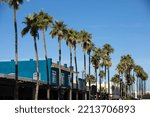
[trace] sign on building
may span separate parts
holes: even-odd
[[[37,80],[37,72],[34,72],[33,75],[33,80]],[[39,80],[41,80],[41,74],[39,72]]]

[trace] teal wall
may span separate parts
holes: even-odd
[[[33,79],[33,73],[37,72],[36,71],[36,61],[32,59],[24,61],[19,61],[18,64],[18,76],[23,77],[25,77],[29,79]],[[58,68],[51,68],[52,63],[52,59],[48,59],[48,65],[50,80],[49,80],[51,85],[56,85],[56,87],[59,83],[58,76],[59,76],[59,72]],[[0,64],[0,73],[4,74],[8,74],[15,73],[15,61],[11,60],[12,61],[1,61]],[[44,60],[39,60],[40,73],[41,77],[41,81],[45,81],[43,82],[47,83],[46,68],[46,61]],[[64,73],[65,81],[64,86],[67,87],[69,86],[68,80],[69,82],[68,74],[69,76],[70,72],[62,70],[61,72]],[[52,70],[55,70],[57,75],[56,83],[52,83]],[[64,65],[65,67],[68,65]]]

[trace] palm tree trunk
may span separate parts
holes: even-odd
[[[145,93],[145,79],[143,82],[143,96]]]
[[[127,96],[128,91],[126,90],[128,90],[127,86],[128,88],[127,81],[127,73],[124,74],[126,74],[125,77],[125,98],[127,98],[128,94]]]
[[[96,84],[96,100],[98,100],[98,96],[97,87],[97,69],[95,67],[95,72]]]
[[[100,85],[99,83],[100,87],[99,85],[100,92],[99,90],[100,94],[101,97],[101,88],[102,90],[101,85],[102,81],[101,83],[101,77],[99,77],[99,81]]]
[[[89,77],[91,73],[91,63],[90,52],[89,53]],[[89,100],[91,100],[91,95],[90,97],[91,93],[91,83],[89,79]]]
[[[91,53],[89,51],[89,75],[91,75],[91,59],[90,55]]]
[[[85,100],[87,100],[87,96],[86,87],[86,53],[84,51],[84,73],[85,85]]]
[[[140,79],[140,93],[142,99],[142,79]]]
[[[68,81],[72,80],[71,85],[72,83],[72,86],[69,87],[69,99],[72,100],[72,95],[73,84],[72,73],[72,47],[70,45],[70,80]],[[70,82],[69,81],[69,83],[70,83]]]
[[[58,100],[60,100],[62,98],[61,93],[62,80],[61,75],[61,40],[59,36],[58,40],[59,46],[59,81],[58,94]]]
[[[137,88],[137,98],[139,94],[139,87],[138,89],[139,85],[138,87],[139,83],[138,82],[139,78],[137,76],[137,84],[136,82]]]
[[[143,96],[144,89],[143,86],[143,80],[141,81],[142,85],[142,98]]]
[[[109,66],[108,69],[108,99],[110,99],[110,75]]]
[[[135,76],[135,80],[134,85],[135,89],[134,94],[135,94],[135,98],[137,98],[137,78]]]
[[[132,85],[129,85],[129,92],[130,98],[132,96],[131,93],[131,91]]]
[[[16,99],[17,100],[19,95],[18,90],[19,86],[18,88],[18,38],[17,25],[16,14],[16,10],[14,7],[14,21],[15,35],[15,59],[16,57],[15,66],[15,94],[14,99]]]
[[[145,79],[145,94],[147,89],[146,86],[147,83]]]
[[[146,80],[144,80],[144,95],[146,92]]]
[[[99,89],[100,91],[99,92],[101,98],[101,76],[99,75]],[[100,66],[99,68],[99,72],[100,74],[101,69],[100,71]]]
[[[38,53],[36,41],[36,37],[34,37],[34,46],[35,50],[36,62],[36,66],[37,78],[36,85],[35,94],[35,98],[33,99],[38,100],[38,96],[39,88],[39,64]]]
[[[104,79],[105,83],[105,93],[107,93],[106,86],[106,64],[104,70],[105,68],[105,81]]]
[[[74,47],[74,58],[75,62],[76,74],[76,100],[78,100],[78,72],[77,65],[76,52],[76,47]]]
[[[122,80],[120,78],[120,98],[122,98]],[[120,74],[119,75],[120,77]]]
[[[124,73],[122,75],[122,97],[125,97],[125,87],[126,83],[125,85],[126,79]]]
[[[141,98],[142,96],[142,82],[141,81],[142,81],[140,77],[140,96]]]
[[[91,81],[89,79],[89,100],[91,100]]]
[[[46,64],[46,68],[47,82],[47,100],[51,99],[50,98],[50,89],[49,78],[49,74],[48,63],[47,50],[46,43],[45,34],[45,30],[43,29],[42,33],[43,37],[44,47],[45,56]]]
[[[139,79],[139,97],[141,94],[141,90],[140,81],[140,77]]]
[[[134,97],[133,94],[133,86],[135,85],[132,84],[131,96]]]

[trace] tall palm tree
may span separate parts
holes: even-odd
[[[89,69],[88,74],[91,75],[91,53],[94,48],[94,46],[93,42],[90,42],[87,50],[87,53],[89,57],[88,61],[89,60],[88,66],[89,64]],[[90,84],[91,84],[89,80],[89,101],[90,99],[91,95],[90,97],[91,93],[91,89]]]
[[[35,93],[34,91],[35,95],[34,99],[37,100],[38,98],[39,84],[39,71],[40,73],[39,68],[39,64],[38,51],[37,47],[36,38],[39,38],[39,33],[38,32],[39,28],[37,24],[37,21],[36,14],[32,15],[34,16],[28,16],[26,17],[24,22],[22,22],[26,25],[23,29],[21,33],[23,37],[25,35],[26,35],[29,31],[32,37],[33,35],[34,45],[36,60],[36,67],[37,77],[36,84]]]
[[[100,59],[100,55],[101,49],[99,48],[95,48],[94,51],[93,56],[92,54],[91,62],[95,70],[95,74],[96,84],[96,98],[98,101],[98,97],[97,86],[97,70],[99,67],[99,62],[101,58]]]
[[[134,72],[136,73],[137,79],[137,95],[141,95],[142,98],[143,93],[143,81],[146,81],[148,79],[148,75],[140,65],[136,65],[134,68]],[[142,84],[142,87],[139,86],[141,86]],[[141,82],[140,83],[140,81],[141,81]],[[145,86],[144,85],[144,87],[145,87]]]
[[[112,64],[110,56],[110,54],[114,52],[114,48],[111,47],[111,45],[106,43],[103,47],[102,49],[103,53],[103,57],[102,57],[104,62],[105,70],[105,89],[106,87],[106,69],[108,73],[108,96],[111,96],[110,95],[110,75],[109,68],[110,68]],[[109,98],[110,97],[108,97],[108,98]]]
[[[77,44],[81,43],[80,42],[79,33],[80,32],[74,31],[73,45],[74,51],[74,59],[75,65],[76,79],[76,100],[78,100],[78,77],[79,71],[78,73],[77,59],[76,52]]]
[[[65,22],[59,21],[55,21],[55,22],[52,27],[52,32],[51,30],[50,35],[53,37],[51,38],[58,37],[59,49],[59,82],[58,95],[58,99],[61,99],[62,95],[61,94],[62,81],[61,74],[61,40],[65,38],[66,32],[67,34],[66,25],[63,23]]]
[[[102,85],[101,87],[102,83],[102,80],[105,76],[105,72],[102,70],[100,70],[99,73],[99,89],[100,95],[101,97],[102,87]]]
[[[101,86],[102,80],[105,76],[105,72],[102,70],[100,70],[99,75],[100,79],[99,77],[99,85],[100,97],[101,95],[102,87]]]
[[[113,82],[115,87],[114,94],[115,95],[116,95],[115,92],[116,92],[116,88],[120,83],[120,78],[119,74],[116,74],[112,77],[111,82]]]
[[[125,92],[125,97],[127,97],[127,90],[128,92],[127,88],[128,90],[127,85],[130,85],[128,84],[131,79],[130,74],[131,76],[131,71],[133,70],[134,66],[135,66],[134,61],[131,56],[132,55],[127,54],[129,55],[123,55],[121,58],[120,62],[117,66],[117,70],[118,68],[122,68],[121,69],[120,73],[121,71],[123,75],[124,73],[126,87]]]
[[[129,89],[129,96],[132,97],[131,87],[133,84],[135,80],[134,75],[132,75],[130,74],[129,78],[131,79],[128,81]]]
[[[72,64],[72,48],[74,47],[73,44],[75,33],[73,29],[67,29],[68,33],[67,31],[66,40],[66,44],[69,46],[70,50],[70,79],[72,87],[70,85],[70,91],[69,98],[71,101],[72,97],[72,94],[73,84],[72,71],[73,73]]]
[[[123,78],[124,66],[123,67],[121,63],[119,63],[116,68],[117,71],[119,75],[120,79],[120,98],[122,98],[122,92],[123,84],[122,80]],[[122,75],[122,79],[121,77]]]
[[[91,84],[95,83],[96,79],[95,81],[95,77],[96,76],[92,75],[87,74],[86,77],[86,82],[90,83],[89,84],[89,100],[91,100],[91,95],[90,97],[91,93]]]
[[[91,38],[92,38],[91,34],[90,34],[87,32],[83,30],[82,29],[79,33],[80,36],[81,46],[83,50],[84,54],[84,79],[86,80],[86,53],[91,42]],[[85,82],[85,99],[87,99],[86,85],[86,81]]]
[[[49,73],[48,62],[47,51],[46,42],[45,35],[45,31],[47,31],[47,29],[50,25],[51,27],[53,23],[53,19],[51,15],[50,17],[47,13],[45,13],[42,11],[40,11],[38,15],[37,13],[38,24],[37,24],[40,30],[42,30],[42,33],[44,45],[44,49],[46,64],[46,69],[47,83],[47,98],[49,101],[50,97],[50,85],[49,82],[50,84],[49,80],[49,76],[50,78]]]
[[[146,80],[148,80],[148,75],[144,70],[142,78],[143,82],[144,87],[143,85],[142,89],[143,87],[142,94],[145,94],[146,90]]]
[[[140,65],[136,65],[134,68],[134,71],[136,74],[137,79],[136,80],[137,82],[136,83],[137,87],[136,85],[137,93],[138,97],[140,94],[139,88],[140,90],[139,85],[139,81],[141,80],[138,80],[142,77],[143,69]]]
[[[19,96],[18,91],[18,35],[17,22],[16,13],[19,8],[19,7],[23,2],[23,0],[2,0],[2,2],[4,2],[8,4],[11,8],[13,8],[14,22],[15,37],[15,80],[16,84],[15,89],[15,97],[13,98],[18,99],[18,94]]]

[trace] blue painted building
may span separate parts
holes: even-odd
[[[32,59],[29,60],[21,61],[18,62],[18,73],[19,79],[23,79],[21,78],[27,79],[32,81],[36,80],[36,61]],[[59,78],[58,80],[59,72],[59,68],[58,64],[52,62],[52,59],[48,59],[49,79],[51,87],[52,86],[57,86],[59,83]],[[4,75],[14,76],[15,74],[15,61],[13,60],[9,61],[1,61],[0,64],[0,74],[6,74]],[[67,64],[64,64],[64,66],[61,66],[62,82],[62,86],[67,87],[69,87],[70,83],[70,68],[67,67]],[[46,66],[46,61],[44,60],[39,60],[40,78],[40,82],[47,84]],[[72,76],[73,78],[73,75]]]

